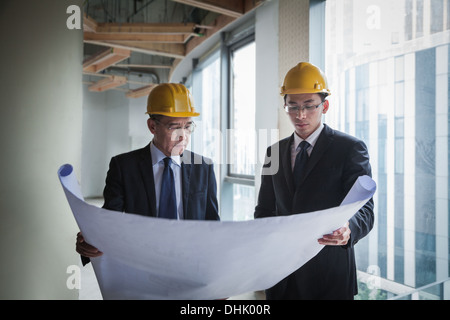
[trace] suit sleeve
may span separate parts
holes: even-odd
[[[124,194],[122,173],[119,164],[119,162],[115,156],[110,160],[109,169],[107,173],[106,182],[103,194],[104,198],[104,203],[103,208],[116,211],[123,212],[124,208]]]
[[[362,141],[357,141],[353,146],[348,156],[344,170],[344,187],[347,193],[349,191],[358,177],[364,175],[371,176],[371,169],[367,147]],[[374,205],[373,199],[371,199],[349,220],[349,226],[351,231],[350,240],[346,246],[352,246],[368,234],[373,227],[374,221],[374,215],[373,211]]]
[[[220,220],[220,218],[218,212],[217,189],[216,180],[214,171],[213,164],[209,164],[211,165],[208,165],[208,183],[207,200],[205,220]]]
[[[258,196],[258,201],[256,207],[255,206],[254,218],[261,218],[268,217],[276,215],[276,200],[275,193],[272,180],[274,175],[271,174],[270,166],[273,164],[268,160],[271,159],[271,147],[268,147],[266,154],[265,163],[263,166],[263,171],[261,175],[261,184]]]

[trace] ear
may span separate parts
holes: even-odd
[[[323,105],[323,109],[322,113],[324,114],[328,111],[329,105],[329,101],[327,100],[326,99]]]
[[[147,121],[147,125],[151,133],[154,134],[156,129],[155,128],[155,121],[153,119],[149,118]]]

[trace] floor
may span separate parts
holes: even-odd
[[[79,292],[79,300],[103,300],[92,265],[90,263],[83,267],[80,261],[81,277],[81,286]],[[265,295],[263,291],[256,291],[230,297],[226,300],[265,300]],[[103,200],[98,198],[88,198],[84,200],[87,202],[87,203],[101,207],[103,204]]]

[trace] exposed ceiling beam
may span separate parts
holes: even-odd
[[[95,55],[87,59],[83,63],[83,72],[92,72],[94,73],[99,72],[114,64],[123,60],[129,57],[131,53],[129,49],[115,48],[109,48],[109,49],[102,51]]]
[[[173,67],[169,65],[153,65],[135,64],[116,64],[115,67],[124,68],[147,68],[158,69],[158,68],[165,69],[169,69]]]
[[[83,18],[83,29],[84,31],[93,32],[97,29],[97,22],[93,19],[87,16],[86,13],[84,13]]]
[[[93,41],[89,40],[84,43],[88,43],[104,46],[127,49],[132,51],[144,53],[170,57],[177,58],[183,58],[185,55],[185,44],[163,43],[148,43],[128,41],[119,42],[111,41]]]
[[[126,94],[127,97],[130,98],[136,98],[144,96],[148,96],[153,88],[157,85],[155,84],[149,84],[151,85],[144,86],[140,88],[132,90],[129,90]]]
[[[103,79],[91,85],[88,89],[90,91],[100,92],[108,90],[114,88],[118,87],[127,83],[127,78],[122,76],[110,76],[108,77]]]
[[[179,23],[117,23],[98,23],[95,32],[100,33],[136,33],[140,34],[145,33],[168,34],[188,34],[194,32],[196,24],[194,23],[185,23],[187,24]]]
[[[187,5],[200,8],[206,10],[232,17],[237,18],[241,17],[245,12],[245,0],[229,0],[225,1],[221,0],[173,0],[173,1]]]
[[[205,29],[205,33],[203,37],[197,37],[193,39],[186,43],[186,55],[190,52],[204,41],[214,34],[222,29],[229,24],[235,20],[235,18],[228,16],[224,15],[220,15],[213,21],[209,27]]]
[[[185,43],[187,35],[183,34],[167,34],[145,33],[102,33],[88,32],[84,32],[84,40],[87,41],[93,40],[94,41],[140,41],[144,42],[165,43]]]
[[[205,29],[204,36],[202,37],[197,37],[192,39],[186,43],[186,55],[203,42],[211,36],[217,32],[221,30],[237,18],[223,13],[217,17],[213,22],[208,25],[202,25],[202,28]],[[262,4],[266,0],[239,0],[243,6],[243,15],[254,9]],[[225,6],[225,3],[230,6],[237,1],[203,0],[201,2],[216,3],[220,3]],[[172,0],[179,2],[183,1],[196,2],[200,2],[199,0]]]

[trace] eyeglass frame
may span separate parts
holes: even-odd
[[[195,122],[191,120],[189,125],[188,123],[188,125],[184,127],[178,127],[174,128],[170,126],[172,125],[162,123],[160,120],[155,117],[151,117],[151,119],[158,123],[162,125],[168,130],[171,132],[173,132],[177,130],[183,130],[191,134],[193,133],[196,127],[196,126]],[[192,129],[189,129],[187,126],[192,127]]]
[[[326,100],[324,100],[319,104],[315,106],[299,106],[291,107],[286,104],[284,105],[284,109],[286,113],[291,114],[297,114],[301,111],[303,111],[306,113],[312,112],[321,106],[325,104]],[[289,111],[289,108],[295,109],[295,111]]]

